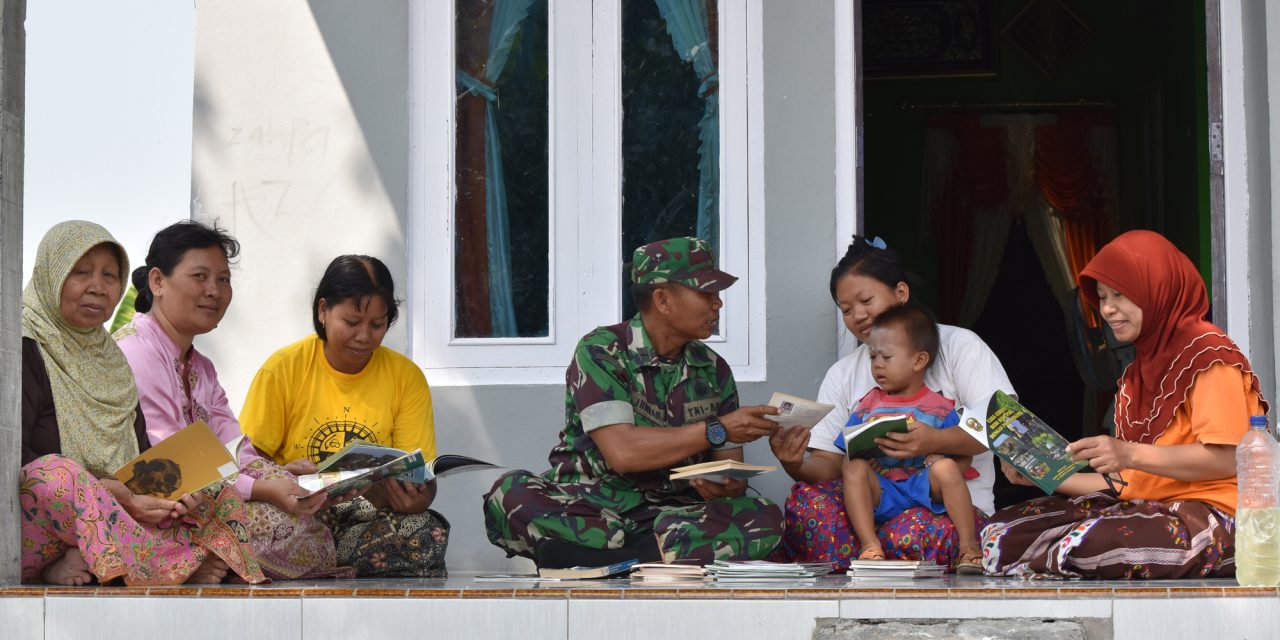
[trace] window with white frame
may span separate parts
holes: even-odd
[[[667,237],[695,234],[714,242],[723,269],[742,278],[726,292],[719,331],[708,342],[730,362],[740,380],[764,378],[763,201],[760,176],[760,0],[451,0],[447,2],[420,0],[411,5],[411,133],[409,319],[412,354],[434,384],[560,383],[577,339],[596,326],[620,322],[632,313],[625,271],[635,246]]]

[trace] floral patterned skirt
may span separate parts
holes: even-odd
[[[211,553],[221,558],[240,579],[252,583],[264,582],[264,576],[248,543],[244,504],[233,487],[220,483],[204,491],[207,499],[180,521],[157,527],[135,521],[101,482],[72,459],[48,454],[22,467],[19,476],[19,498],[21,517],[21,566],[23,582],[38,581],[44,568],[62,557],[68,549],[77,548],[100,584],[122,577],[127,585],[141,586],[184,583]]]
[[[338,565],[334,538],[329,529],[315,517],[289,514],[267,501],[254,500],[246,502],[246,523],[251,545],[261,564],[264,573],[268,578],[288,580],[331,577],[336,578],[352,578],[356,576],[355,568]],[[295,476],[279,465],[260,458],[241,469],[241,473],[260,479],[286,478],[296,480]]]
[[[1073,498],[1046,496],[998,511],[982,533],[984,569],[988,574],[1033,577],[1124,579],[1151,579],[1225,577],[1234,576],[1234,518],[1202,501],[1161,502],[1117,499],[1107,494],[1097,493]]]
[[[376,507],[365,498],[361,497],[321,511],[317,516],[331,530],[336,541],[338,562],[354,568],[360,577],[407,577],[440,578],[447,577],[445,558],[450,525],[442,515],[429,509],[421,513],[403,514]]]
[[[786,501],[786,526],[782,543],[774,557],[783,561],[812,562],[830,562],[835,571],[845,571],[862,550],[844,508],[842,478],[814,484],[795,483]],[[924,507],[912,507],[877,527],[878,537],[887,559],[927,560],[953,568],[960,552],[959,539],[950,517],[946,513],[936,514]],[[981,530],[987,519],[975,508],[977,530]]]

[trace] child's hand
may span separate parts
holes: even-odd
[[[945,458],[946,456],[939,454],[930,454],[924,458],[924,466],[927,468],[932,466],[937,461]]]

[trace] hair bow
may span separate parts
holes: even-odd
[[[883,250],[887,250],[887,244],[881,237],[877,236],[872,239],[867,239],[865,240],[868,245],[875,248]]]

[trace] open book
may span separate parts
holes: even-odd
[[[113,473],[113,477],[123,483],[135,494],[148,495],[175,501],[184,494],[190,494],[237,473],[239,469],[234,456],[204,422],[197,422],[187,426],[148,449]]]
[[[984,402],[975,407],[965,407],[959,410],[963,430],[993,451],[995,455],[1011,465],[1047,493],[1052,493],[1067,477],[1088,466],[1086,462],[1074,462],[1066,448],[1068,441],[1005,392],[997,390]]]
[[[807,427],[813,427],[825,417],[835,406],[818,402],[780,392],[774,392],[768,404],[779,409],[779,413],[775,415],[769,415],[763,416],[785,427],[796,425]]]
[[[849,459],[872,457],[880,456],[880,450],[874,439],[885,437],[887,433],[895,432],[906,433],[914,418],[909,415],[884,415],[859,424],[844,427],[842,431],[847,455]]]
[[[705,479],[720,483],[723,483],[726,478],[745,479],[776,470],[775,466],[752,465],[734,460],[716,460],[707,462],[679,467],[672,469],[671,480],[680,480]]]
[[[336,497],[365,487],[384,479],[397,477],[402,480],[419,484],[424,484],[436,478],[456,472],[495,467],[492,463],[465,456],[448,454],[439,456],[430,461],[425,460],[420,449],[409,452],[356,440],[324,460],[317,468],[317,473],[298,477],[299,485],[313,493],[323,489],[328,491],[331,497]]]

